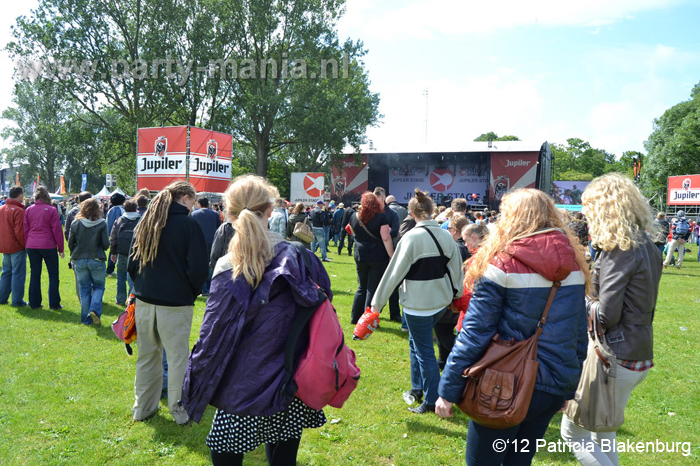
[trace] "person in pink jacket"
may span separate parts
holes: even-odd
[[[25,210],[24,221],[24,230],[25,244],[30,264],[29,306],[33,309],[38,308],[42,305],[41,283],[42,261],[46,263],[47,270],[49,277],[49,307],[54,310],[61,309],[59,289],[59,268],[58,255],[64,259],[64,239],[59,215],[57,209],[53,206],[47,189],[39,185],[34,194],[35,203]]]

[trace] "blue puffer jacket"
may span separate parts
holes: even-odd
[[[562,285],[557,292],[542,334],[539,339],[537,359],[540,364],[535,389],[570,399],[574,398],[587,348],[585,297],[585,277],[575,260],[575,254],[567,236],[559,230],[545,230],[514,241],[509,249],[509,254],[501,254],[492,261],[482,278],[477,282],[460,332],[444,369],[439,387],[439,395],[446,400],[455,403],[460,400],[465,384],[460,374],[483,356],[492,338],[496,333],[503,339],[523,340],[533,335],[550,293],[553,281],[561,281]]]
[[[276,233],[267,232],[276,243],[276,255],[266,269],[262,281],[254,291],[242,276],[233,281],[228,256],[222,257],[217,264],[198,341],[192,351],[186,371],[182,394],[182,401],[191,419],[198,423],[208,403],[231,414],[268,416],[286,409],[292,398],[283,390],[284,360],[287,337],[298,306],[311,306],[318,301],[316,282],[332,298],[330,291],[330,280],[320,260],[310,252],[312,276],[308,272],[298,250]]]

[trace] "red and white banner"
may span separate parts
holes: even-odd
[[[491,152],[490,200],[500,201],[503,195],[508,191],[512,189],[523,188],[535,188],[539,152]]]
[[[334,166],[332,173],[331,193],[333,199],[338,200],[346,194],[353,194],[358,198],[368,190],[368,159],[367,155],[362,155],[360,165],[356,164],[354,156],[351,155],[345,158],[342,163],[342,175],[338,168]]]
[[[323,200],[325,189],[325,173],[315,173],[303,172],[301,173],[291,173],[290,200],[293,203],[302,202],[306,204],[314,204],[319,200]]]
[[[189,181],[198,192],[210,192],[223,193],[229,186],[231,179],[232,135],[198,128],[190,126],[190,160]]]
[[[138,130],[137,177],[137,189],[146,188],[153,191],[160,191],[174,181],[187,179],[187,145],[188,139],[187,126],[175,126],[177,127],[143,128]],[[202,129],[190,126],[189,142],[190,146],[189,180],[198,192],[225,192],[231,180],[232,135]]]
[[[672,176],[668,178],[668,186],[667,205],[700,205],[700,175],[687,175],[683,176]]]
[[[152,191],[160,191],[175,180],[186,180],[187,126],[176,126],[176,127],[144,128],[138,130],[137,177],[137,189],[147,188]]]

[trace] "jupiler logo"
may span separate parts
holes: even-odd
[[[211,138],[208,142],[207,151],[207,155],[211,160],[215,160],[217,156],[218,152],[218,144],[216,140]]]
[[[506,159],[506,167],[517,167],[522,166],[526,167],[530,165],[532,163],[531,161],[517,160],[512,160]]]
[[[167,144],[168,140],[165,136],[161,136],[156,139],[154,147],[154,155],[159,157],[163,157],[166,154],[167,150]]]

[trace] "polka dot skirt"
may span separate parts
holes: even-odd
[[[250,416],[229,414],[222,410],[217,410],[213,421],[212,428],[207,438],[206,443],[209,448],[218,453],[228,453],[241,454],[255,450],[258,446],[264,443],[274,443],[295,438],[301,438],[303,428],[319,428],[327,422],[323,411],[317,411],[305,405],[302,401],[295,397],[287,410],[268,416]]]

